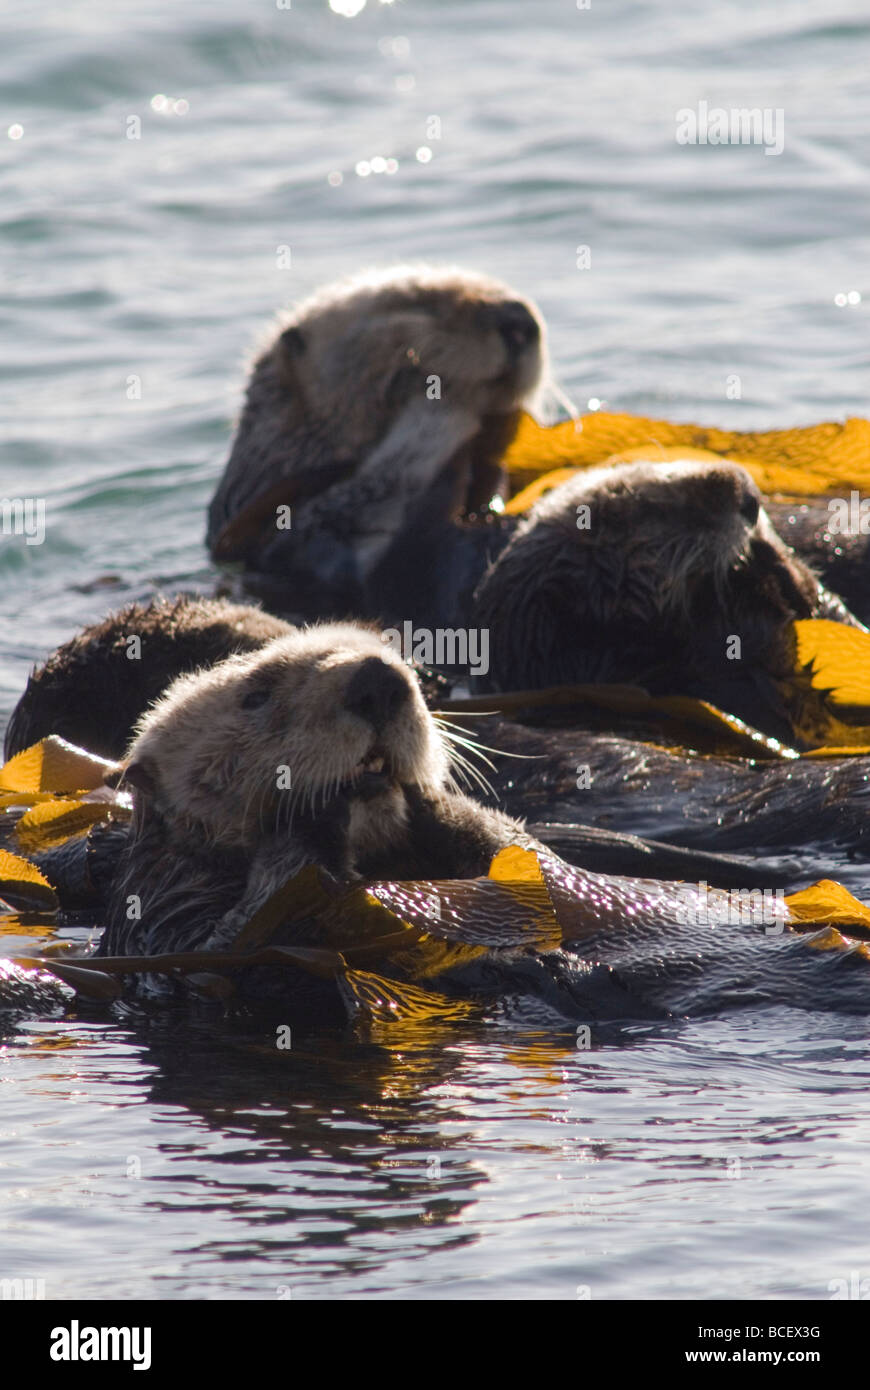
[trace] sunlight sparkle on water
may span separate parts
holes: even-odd
[[[398,162],[394,157],[386,158],[382,156],[375,156],[370,160],[359,160],[355,166],[355,171],[358,176],[365,178],[372,174],[384,174],[391,175],[396,173],[399,167]],[[334,177],[330,175],[330,183]]]
[[[156,113],[164,115],[186,115],[189,110],[189,102],[184,98],[174,98],[162,93],[158,93],[151,98],[150,105],[152,110]]]

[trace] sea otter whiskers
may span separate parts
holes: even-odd
[[[502,481],[500,457],[516,425],[517,412],[537,386],[545,363],[543,322],[534,306],[494,279],[457,269],[407,266],[360,275],[321,290],[282,322],[254,363],[230,458],[209,510],[208,543],[216,558],[242,558],[253,570],[280,574],[288,592],[308,615],[382,611],[393,593],[399,604],[403,596],[388,580],[378,586],[378,572],[415,520],[427,516],[447,521],[486,508]]]
[[[203,672],[180,677],[144,717],[123,764],[125,781],[133,788],[134,812],[129,844],[115,885],[102,952],[134,954],[226,943],[274,891],[306,864],[319,864],[337,877],[469,877],[485,873],[496,849],[526,839],[520,823],[482,807],[452,788],[450,740],[427,710],[414,674],[370,629],[347,623],[315,626],[278,639],[254,653],[235,656]]]
[[[761,496],[749,474],[736,464],[687,461],[654,464],[643,462],[585,471],[547,494],[535,506],[477,589],[475,622],[490,630],[491,666],[481,685],[493,689],[539,688],[560,683],[634,682],[653,690],[701,696],[783,737],[789,733],[775,685],[794,670],[790,620],[818,616],[861,625],[779,538],[763,508]]]

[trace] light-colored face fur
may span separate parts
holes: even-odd
[[[602,569],[614,575],[619,568],[619,583],[612,596],[630,604],[633,589],[646,608],[676,617],[686,613],[696,581],[712,579],[718,593],[732,569],[746,560],[753,541],[764,540],[788,562],[790,553],[775,531],[761,503],[761,495],[751,476],[737,464],[687,460],[662,463],[641,462],[593,470],[580,474],[541,499],[517,533],[515,546],[538,526],[554,526],[569,533],[573,543],[601,556]],[[577,526],[578,506],[589,506],[588,529]]]
[[[277,639],[256,652],[230,658],[208,670],[177,679],[139,725],[125,761],[128,777],[136,788],[136,814],[158,813],[176,835],[197,844],[251,849],[265,833],[292,833],[294,817],[322,812],[340,790],[350,799],[349,842],[356,853],[387,846],[404,825],[406,808],[402,786],[415,786],[436,794],[449,780],[449,758],[439,730],[426,708],[415,675],[371,630],[347,622],[314,626]],[[278,786],[288,769],[291,787]]]
[[[407,266],[360,275],[320,290],[279,326],[294,332],[274,345],[277,354],[289,354],[294,385],[301,386],[308,410],[324,422],[331,422],[360,449],[380,437],[386,416],[417,395],[425,397],[428,377],[439,377],[442,401],[481,416],[506,413],[518,408],[535,388],[545,367],[544,324],[536,307],[499,281],[458,269]]]

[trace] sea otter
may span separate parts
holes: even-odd
[[[452,787],[451,751],[444,732],[427,709],[412,671],[371,630],[356,624],[324,624],[301,630],[177,681],[144,717],[123,763],[124,780],[133,789],[134,815],[113,888],[99,956],[146,957],[175,951],[231,951],[254,914],[300,869],[315,864],[339,882],[380,883],[380,892],[429,934],[440,932],[402,881],[482,879],[497,851],[512,846],[535,850],[559,930],[540,937],[534,911],[526,909],[505,934],[489,921],[486,950],[419,958],[418,983],[461,998],[478,998],[497,1008],[505,997],[541,999],[554,1019],[580,1020],[707,1012],[758,1001],[865,1011],[870,1007],[870,973],[845,948],[832,953],[830,966],[798,939],[782,895],[764,898],[764,917],[733,915],[732,899],[687,885],[597,874],[565,865],[529,835],[522,823],[481,805]],[[293,965],[254,965],[240,972],[239,993],[296,1010],[307,987]],[[304,998],[304,1011],[319,1013],[343,986],[341,969]],[[444,940],[463,941],[463,920],[451,915]],[[404,966],[386,951],[383,962],[401,986]],[[145,974],[143,989],[154,992],[154,974]],[[709,911],[723,927],[711,933]]]
[[[207,544],[217,559],[239,559],[293,601],[295,615],[394,617],[452,611],[468,597],[496,541],[482,525],[465,535],[460,518],[484,513],[504,482],[500,458],[516,426],[519,410],[537,388],[545,365],[544,325],[535,306],[495,279],[452,267],[403,266],[362,274],[323,289],[280,322],[254,363],[230,457],[209,509]]]
[[[259,906],[299,869],[313,862],[339,878],[463,878],[485,874],[496,849],[530,840],[519,823],[483,807],[454,788],[449,739],[427,710],[415,673],[382,642],[374,630],[347,622],[298,629],[251,653],[233,656],[204,671],[179,677],[142,720],[122,765],[124,783],[133,789],[134,813],[129,840],[113,891],[101,951],[105,954],[143,954],[226,944]],[[140,913],[129,915],[131,897],[141,905]]]
[[[51,733],[107,758],[119,759],[127,746],[132,729],[144,711],[176,676],[219,661],[235,652],[253,651],[271,639],[293,631],[290,625],[256,607],[185,595],[129,604],[73,637],[33,671],[6,728],[4,752],[7,759]]]
[[[840,945],[827,959],[801,944],[781,895],[764,895],[764,918],[717,917],[723,929],[711,933],[707,911],[732,910],[729,897],[698,886],[591,872],[562,862],[516,820],[481,805],[452,786],[452,751],[445,730],[427,709],[414,674],[372,628],[339,622],[298,630],[176,681],[144,716],[119,771],[133,795],[133,818],[115,862],[98,959],[126,957],[144,994],[164,993],[169,976],[148,971],[146,958],[173,952],[214,951],[216,971],[235,946],[238,994],[322,1022],[349,988],[339,954],[313,979],[299,959],[296,921],[287,922],[274,939],[280,960],[239,965],[240,935],[253,916],[302,868],[318,865],[336,885],[376,884],[369,894],[424,933],[414,941],[441,939],[446,949],[422,947],[410,979],[386,946],[374,944],[389,978],[498,1009],[505,999],[539,999],[551,1021],[660,1016],[666,1012],[699,1013],[760,1001],[864,1011],[870,1006],[870,981],[865,964]],[[432,922],[418,891],[421,880],[484,880],[495,852],[512,846],[535,850],[557,931],[537,920],[544,901],[522,906],[505,925],[492,917],[491,880],[469,886],[470,902],[484,903],[476,921],[466,922],[456,905]],[[215,975],[198,971],[190,986],[201,990]],[[454,952],[451,944],[468,940],[481,945]],[[466,901],[442,884],[449,903]],[[342,950],[367,947],[350,936]]]
[[[84,631],[63,646],[31,677],[6,733],[8,756],[53,733],[113,760],[121,760],[145,711],[179,675],[207,668],[235,653],[255,651],[277,636],[288,636],[297,630],[251,606],[184,596],[127,606]],[[537,840],[556,845],[566,859],[594,871],[635,874],[651,878],[702,877],[715,886],[772,881],[770,865],[758,870],[749,862],[706,850],[677,848],[655,838],[649,839],[578,824],[574,814],[555,816],[536,815],[535,819],[548,822],[530,828]],[[58,889],[65,909],[100,911],[114,868],[120,831],[97,826],[84,841],[44,852],[38,863]],[[437,709],[449,692],[449,683],[435,673],[415,665],[413,670],[428,707]],[[548,755],[556,786],[566,764],[573,768],[576,757],[554,746]],[[518,752],[528,741],[536,773],[542,771],[533,730],[519,730]],[[479,777],[485,766],[485,751],[477,774],[467,773],[487,800],[486,783]],[[516,779],[502,793],[517,808]],[[130,638],[138,638],[139,660],[129,660]],[[461,756],[470,753],[473,767],[478,754],[464,747]],[[775,873],[775,882],[784,881],[788,874]]]
[[[133,788],[134,816],[113,887],[99,956],[145,957],[173,952],[231,950],[253,915],[299,870],[313,863],[339,881],[453,880],[485,877],[496,851],[514,845],[537,850],[571,951],[561,949],[558,937],[538,951],[532,912],[527,933],[514,930],[509,944],[457,955],[455,964],[436,968],[437,988],[463,996],[537,995],[560,1017],[661,1016],[670,997],[682,1004],[697,996],[697,947],[708,930],[682,926],[687,890],[679,885],[592,874],[563,865],[530,837],[521,822],[485,808],[451,786],[451,751],[442,729],[428,712],[412,671],[370,630],[355,624],[324,624],[276,639],[257,652],[234,656],[205,671],[180,677],[143,719],[123,763],[124,781]],[[315,1014],[327,1010],[331,988],[312,985],[290,964],[279,969],[255,965],[240,973],[241,994]],[[764,955],[763,931],[721,945],[719,968],[700,997],[733,988],[752,955]],[[769,920],[779,933],[787,931],[788,913],[780,901]],[[146,973],[139,987],[150,994],[165,989]],[[625,971],[629,963],[643,985],[638,993]],[[663,948],[676,932],[666,962]],[[787,971],[777,988],[790,988]]]
[[[476,590],[474,622],[490,632],[490,669],[478,682],[480,689],[501,690],[595,682],[639,684],[653,692],[693,695],[710,701],[775,736],[788,739],[792,732],[777,682],[787,679],[795,667],[790,624],[796,618],[823,617],[861,627],[859,622],[782,541],[769,522],[758,488],[743,467],[727,462],[632,463],[582,472],[545,495],[532,509]]]

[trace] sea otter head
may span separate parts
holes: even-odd
[[[777,535],[762,505],[759,490],[746,470],[733,463],[689,460],[659,463],[641,462],[600,468],[579,474],[541,498],[479,588],[477,622],[490,627],[493,680],[503,687],[591,680],[644,682],[651,671],[667,671],[685,686],[685,669],[734,672],[755,664],[776,675],[789,670],[787,642],[790,620],[812,616],[820,596],[816,578]]]
[[[360,451],[380,437],[389,419],[416,396],[464,409],[482,417],[515,412],[538,384],[545,363],[544,325],[535,306],[495,279],[450,267],[405,266],[359,275],[322,290],[300,306],[278,338],[273,348],[288,387],[302,394],[308,411]]]
[[[751,569],[759,579],[776,567],[779,594],[796,616],[809,616],[816,588],[812,575],[779,538],[764,510],[761,494],[750,474],[741,466],[725,461],[686,460],[661,463],[642,462],[595,470],[567,485],[564,499],[552,494],[541,503],[539,518],[545,525],[570,509],[575,534],[596,557],[602,572],[602,584],[619,610],[646,618],[661,613],[671,622],[690,621],[698,615],[698,597],[708,594],[724,607],[735,577]],[[583,528],[584,515],[578,508],[588,506],[588,528]],[[607,576],[620,575],[616,584]]]
[[[532,396],[545,368],[544,324],[535,306],[498,281],[454,268],[402,267],[359,275],[322,289],[272,326],[250,371],[244,406],[226,467],[209,506],[208,544],[219,559],[243,558],[256,564],[275,537],[276,505],[301,504],[354,475],[390,438],[398,455],[417,450],[419,474],[406,479],[410,493],[422,492],[438,479],[446,479],[443,508],[469,514],[484,509],[504,483],[500,460],[518,424],[520,408]]]
[[[137,818],[158,817],[179,837],[194,845],[250,850],[267,834],[318,836],[325,826],[343,838],[346,860],[373,848],[386,848],[400,834],[406,818],[406,790],[419,789],[437,793],[448,783],[449,763],[446,746],[424,703],[415,674],[371,629],[347,622],[312,626],[274,640],[256,652],[234,656],[205,671],[178,678],[141,721],[125,760],[125,779],[134,786]]]

